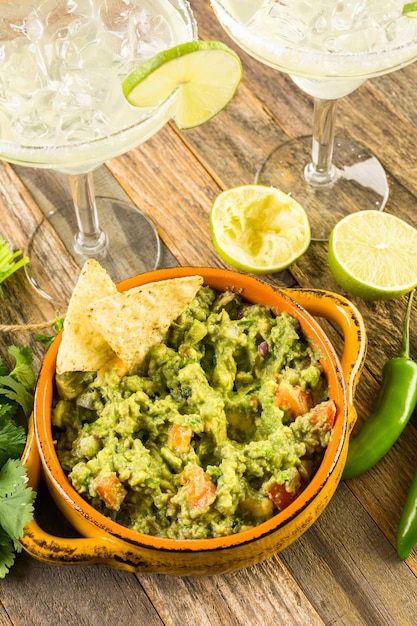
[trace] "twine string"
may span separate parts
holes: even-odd
[[[45,329],[49,327],[54,327],[56,320],[55,318],[49,321],[35,324],[35,323],[30,324],[12,325],[0,325],[0,332],[13,332],[32,331]]]

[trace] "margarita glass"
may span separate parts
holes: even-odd
[[[365,209],[383,210],[388,197],[388,185],[383,166],[367,149],[348,139],[335,139],[335,114],[338,100],[352,92],[368,79],[402,68],[417,59],[417,22],[402,15],[403,0],[287,0],[210,0],[220,24],[236,43],[251,56],[274,69],[287,73],[302,90],[314,98],[313,136],[292,140],[274,149],[256,174],[256,183],[276,186],[289,193],[305,207],[309,217],[313,239],[326,240],[335,223],[348,213]]]
[[[0,4],[0,159],[20,165],[51,169],[68,174],[73,202],[48,214],[46,229],[44,222],[38,225],[26,252],[31,260],[27,273],[34,287],[51,299],[59,299],[59,289],[36,261],[36,250],[39,238],[48,236],[48,223],[52,225],[80,267],[87,258],[96,258],[116,282],[134,274],[156,268],[160,255],[160,242],[153,224],[134,206],[109,198],[95,198],[92,172],[108,159],[115,157],[144,142],[172,118],[175,94],[155,107],[132,107],[123,96],[122,80],[141,63],[160,51],[197,38],[196,24],[187,0],[45,0],[23,0],[18,4]]]

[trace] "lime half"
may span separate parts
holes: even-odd
[[[176,111],[173,118],[180,130],[190,128],[203,124],[225,108],[235,94],[242,77],[242,66],[238,55],[223,43],[215,41],[191,41],[162,51],[139,66],[125,79],[122,85],[124,95],[132,106],[143,107],[154,107],[164,101],[175,91],[177,92]]]
[[[311,239],[309,222],[303,207],[290,196],[276,188],[259,185],[244,185],[221,192],[215,200],[210,213],[210,224],[213,243],[220,256],[229,264],[241,270],[256,273],[273,273],[283,270],[293,263],[307,250]]]
[[[328,258],[329,266],[338,283],[349,292],[366,300],[382,300],[393,299],[409,292],[417,286],[417,230],[406,222],[397,217],[387,213],[374,210],[366,210],[351,214],[344,218],[334,227],[329,240]]]

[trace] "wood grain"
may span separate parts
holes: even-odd
[[[35,561],[22,552],[10,574],[0,584],[0,626],[110,625],[223,626],[321,625],[336,626],[414,626],[417,622],[417,550],[403,563],[395,554],[395,535],[399,517],[417,461],[417,414],[415,414],[398,441],[379,464],[364,475],[339,486],[332,501],[316,523],[297,542],[263,564],[222,576],[181,578],[153,575],[137,575],[102,567],[59,567]],[[214,199],[221,189],[254,181],[255,172],[271,148],[289,139],[309,134],[312,122],[312,102],[288,77],[258,63],[239,50],[244,66],[244,77],[235,99],[222,113],[200,128],[180,133],[171,123],[146,143],[95,171],[97,193],[132,201],[155,222],[164,245],[162,265],[197,265],[224,266],[210,241],[209,212]],[[363,143],[382,160],[391,186],[387,210],[417,226],[417,119],[415,95],[417,64],[368,82],[338,103],[337,132]],[[55,206],[69,200],[69,187],[64,175],[0,163],[0,233],[16,247],[24,250],[34,229]],[[369,341],[367,364],[357,389],[358,428],[369,414],[381,382],[383,362],[399,353],[406,298],[385,302],[368,302],[351,297],[365,318]],[[29,285],[22,270],[5,282],[0,298],[0,324],[23,324],[47,321],[64,312],[41,298]],[[307,253],[288,271],[262,278],[274,286],[325,288],[346,295],[333,279],[327,264],[327,244],[313,241]],[[52,232],[41,257],[47,271],[59,280],[66,300],[79,269]],[[201,38],[220,39],[237,49],[218,25],[208,1],[192,0]],[[0,334],[0,355],[7,360],[7,345],[32,345],[38,369],[45,350],[30,330]],[[47,493],[40,502],[45,523],[55,528],[63,523]],[[340,329],[320,320],[340,354],[344,340]],[[411,324],[411,352],[417,358],[417,302],[414,303]]]

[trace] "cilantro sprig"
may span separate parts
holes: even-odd
[[[28,257],[22,257],[22,252],[19,250],[13,252],[10,247],[10,245],[0,234],[0,284],[9,277],[9,276],[29,262]],[[0,287],[0,294],[1,292],[1,285]]]
[[[10,371],[0,356],[0,578],[5,578],[14,562],[16,553],[22,551],[18,540],[23,534],[25,525],[33,518],[33,502],[36,494],[28,485],[27,470],[20,460],[26,441],[26,432],[23,426],[17,424],[16,419],[20,409],[27,419],[32,409],[33,403],[33,392],[36,382],[33,367],[33,353],[29,347],[20,348],[12,346],[7,350],[16,362],[14,366]]]

